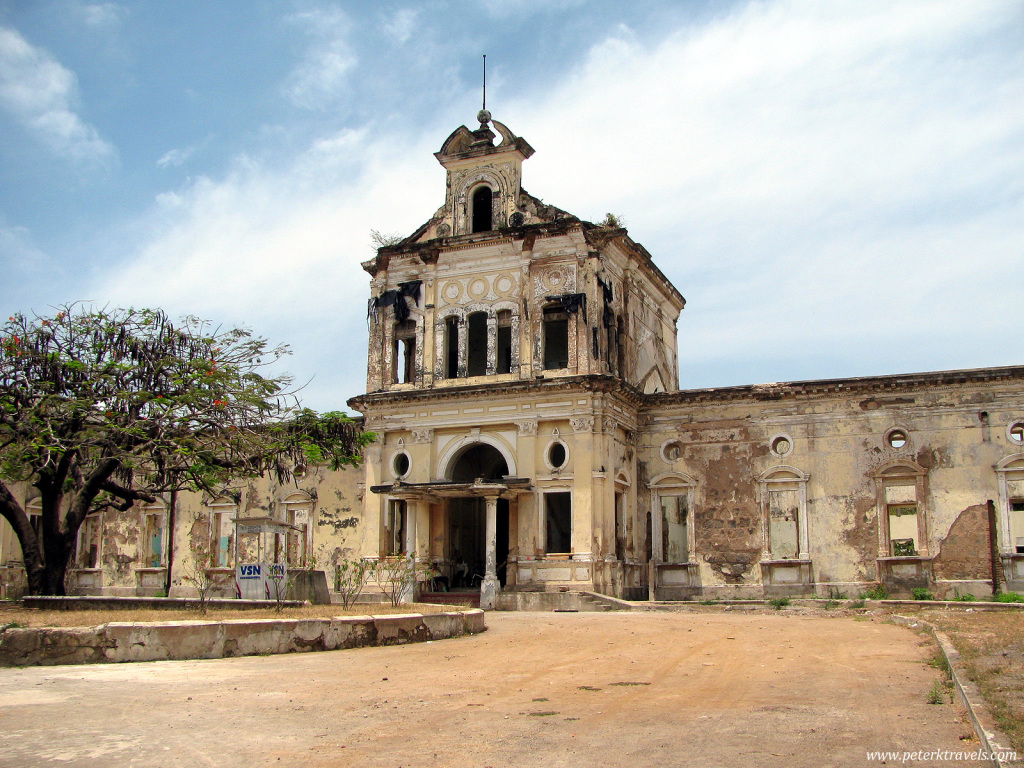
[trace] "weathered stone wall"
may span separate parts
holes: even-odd
[[[391,645],[443,639],[482,632],[486,629],[483,611],[472,609],[464,611],[427,614],[339,617],[327,619],[283,619],[207,621],[178,621],[146,623],[113,622],[95,627],[59,628],[14,628],[0,633],[0,666],[24,666],[214,658],[330,650],[376,645]]]

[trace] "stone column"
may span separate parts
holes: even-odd
[[[416,581],[416,569],[417,523],[420,501],[407,498],[406,503],[405,537],[404,546],[406,558],[409,564],[409,568],[405,575],[402,591],[401,602],[407,602],[415,601]]]
[[[481,586],[480,607],[486,610],[493,609],[495,605],[495,600],[498,589],[498,581],[496,573],[496,539],[497,517],[497,496],[487,496],[486,501],[486,522],[485,535],[486,557],[485,574]]]

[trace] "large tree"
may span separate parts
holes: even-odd
[[[49,317],[13,315],[0,330],[0,514],[12,525],[22,549],[31,594],[64,594],[65,576],[81,524],[89,514],[109,507],[127,511],[137,501],[153,502],[157,493],[173,490],[219,491],[230,479],[274,474],[284,481],[295,464],[316,463],[336,468],[359,461],[360,448],[371,438],[341,412],[322,415],[300,407],[288,376],[267,372],[289,351],[239,328],[225,330],[190,316],[176,325],[158,310],[113,309],[70,304]],[[36,487],[41,508],[39,534],[12,489],[17,482]]]

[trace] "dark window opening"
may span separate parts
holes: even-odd
[[[622,317],[617,318],[617,332],[616,345],[617,359],[616,374],[620,377],[625,378],[626,373],[625,364],[626,347],[625,328],[625,324]]]
[[[394,475],[399,478],[405,477],[409,471],[410,465],[410,460],[408,455],[404,453],[399,453],[394,456],[393,465]]]
[[[1010,502],[1011,513],[1024,513],[1024,500],[1015,499]],[[1014,541],[1016,554],[1024,554],[1024,537],[1018,535]],[[1022,514],[1013,515],[1014,520],[1011,520],[1011,528],[1020,531],[1021,529],[1018,524],[1021,522]]]
[[[444,378],[456,378],[458,374],[458,317],[452,316],[445,319],[445,338],[444,343],[445,355]]]
[[[399,499],[390,499],[385,527],[385,556],[392,556],[405,554],[405,547],[407,512],[407,504],[405,500]]]
[[[550,446],[548,456],[551,466],[556,469],[560,469],[564,467],[567,461],[567,454],[565,446],[561,443],[556,442]]]
[[[478,478],[489,480],[499,480],[508,474],[508,465],[501,453],[491,445],[480,443],[469,447],[459,458],[451,470],[451,480],[460,483],[474,482]]]
[[[544,310],[543,325],[543,353],[545,370],[567,368],[568,364],[568,314],[560,307],[549,307]]]
[[[511,373],[512,367],[512,316],[510,310],[502,310],[497,313],[496,361],[496,373],[501,374]]]
[[[546,517],[546,553],[571,553],[571,493],[567,492],[545,493]]]
[[[486,374],[487,352],[487,316],[485,312],[476,312],[467,317],[467,363],[466,376],[482,376]]]
[[[415,334],[416,326],[414,321],[395,323],[392,367],[393,371],[392,383],[409,383],[414,380],[415,358]]]
[[[625,494],[621,492],[615,492],[615,539],[616,559],[623,560],[625,556],[626,543],[625,506]]]
[[[480,186],[474,192],[472,198],[472,232],[485,232],[493,229],[492,222],[492,190],[486,186]]]

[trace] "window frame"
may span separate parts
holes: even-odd
[[[659,473],[648,485],[650,493],[652,562],[658,563],[693,564],[696,556],[695,527],[693,523],[695,494],[697,484],[695,480],[686,474],[678,472]],[[665,559],[665,534],[663,528],[663,510],[661,498],[685,497],[687,506],[686,545],[687,561],[669,561]]]
[[[220,496],[205,503],[209,514],[209,524],[207,540],[209,550],[207,558],[207,567],[213,569],[228,569],[234,567],[236,540],[235,527],[230,518],[238,516],[238,502],[228,496]],[[223,551],[224,557],[222,562],[220,557],[222,553],[221,544],[225,537],[221,535],[214,539],[214,533],[222,534],[226,522],[231,532],[227,537],[227,548]]]
[[[559,488],[555,489],[547,489],[542,492],[543,501],[541,505],[542,517],[541,533],[542,537],[542,549],[545,556],[571,556],[574,550],[573,539],[573,524],[574,518],[573,511],[573,495],[570,489]],[[551,498],[555,496],[563,497],[567,499],[568,528],[567,537],[568,548],[564,550],[557,550],[551,549],[549,538],[551,506]]]
[[[915,462],[906,460],[887,463],[872,473],[876,488],[876,508],[878,535],[878,558],[906,558],[929,559],[929,523],[928,471]],[[917,530],[917,550],[915,555],[894,555],[890,528],[890,507],[908,506],[912,504],[916,504]],[[914,487],[914,502],[889,502],[885,490],[891,487]]]
[[[84,518],[78,532],[76,544],[75,567],[79,570],[98,570],[102,568],[103,512],[94,512]],[[91,527],[95,527],[95,536],[97,540],[95,563],[88,564],[84,555],[86,551],[85,542],[89,537],[89,531]]]
[[[153,503],[143,506],[140,512],[140,540],[139,557],[140,568],[147,569],[156,569],[167,568],[167,544],[168,536],[167,525],[168,517],[166,504],[159,500]],[[151,521],[156,518],[159,524],[160,538],[159,551],[156,558],[153,557],[154,551],[152,547]],[[144,551],[145,557],[141,556]]]

